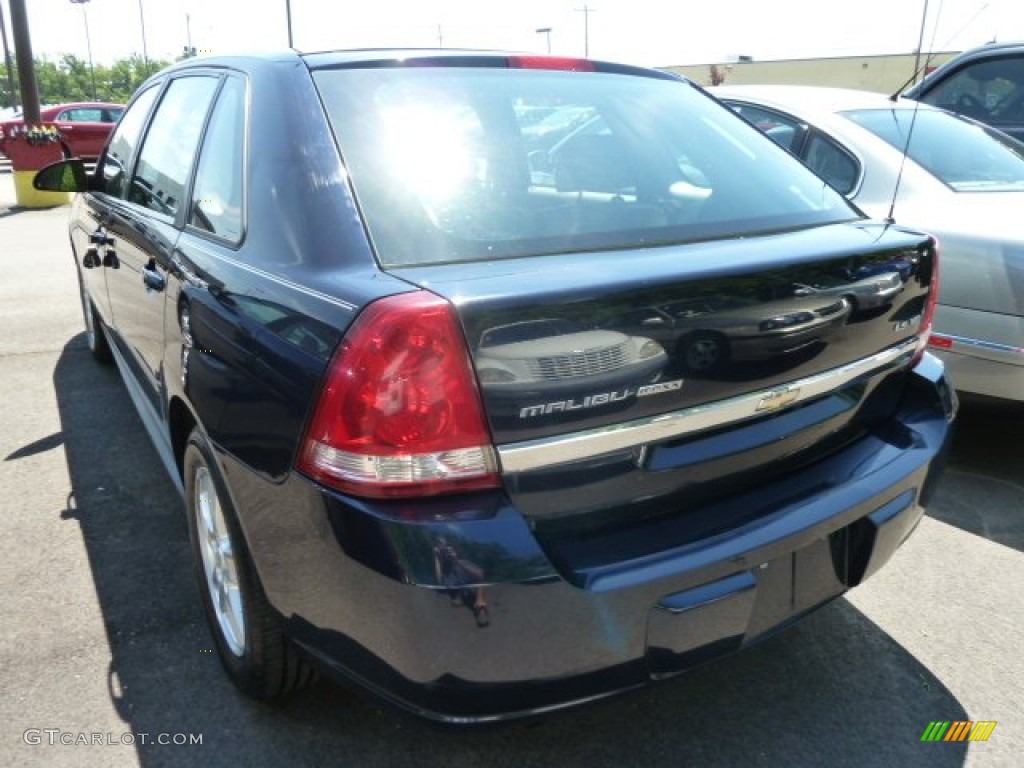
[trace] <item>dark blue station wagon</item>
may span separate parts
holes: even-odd
[[[142,85],[90,176],[75,159],[42,170],[36,186],[76,191],[70,234],[91,350],[100,361],[115,360],[164,464],[183,492],[203,602],[220,657],[233,682],[252,697],[274,698],[304,683],[320,667],[426,717],[464,723],[529,715],[629,689],[747,646],[857,585],[883,565],[917,525],[936,481],[956,404],[940,363],[924,351],[938,288],[936,242],[929,236],[867,219],[784,150],[690,83],[664,73],[586,60],[471,52],[366,51],[199,59],[175,65]],[[838,290],[810,294],[801,288],[870,273],[900,284],[868,309]]]

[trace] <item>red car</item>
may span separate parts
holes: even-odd
[[[41,121],[56,123],[62,137],[61,142],[66,155],[94,161],[101,152],[110,133],[124,110],[124,105],[98,102],[81,102],[46,107],[40,110]],[[13,119],[0,123],[0,151],[3,151],[4,138],[11,134],[12,130],[24,124],[23,118],[18,116]]]

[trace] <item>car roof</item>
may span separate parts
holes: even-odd
[[[687,78],[671,72],[610,61],[501,50],[414,48],[368,48],[311,52],[300,52],[293,49],[241,51],[229,54],[194,57],[180,61],[153,75],[148,82],[186,70],[227,68],[251,71],[269,64],[302,62],[310,70],[352,67],[451,66],[509,68],[511,58],[516,57],[531,60],[523,69],[573,69],[572,62],[588,61],[589,65],[584,68],[606,73],[631,74],[681,82],[690,82]],[[552,67],[543,66],[543,59],[551,59]]]
[[[348,64],[364,64],[372,62],[400,62],[408,60],[435,60],[439,62],[457,60],[474,59],[482,62],[491,59],[507,58],[508,52],[492,50],[420,48],[397,49],[392,48],[369,48],[363,49],[324,51],[301,54],[311,69],[324,68]]]
[[[1024,40],[1018,41],[1011,41],[999,43],[988,43],[962,52],[942,65],[939,69],[944,68],[952,64],[975,58],[985,58],[991,56],[998,56],[1010,52],[1024,51]]]
[[[611,61],[575,56],[561,56],[518,51],[476,49],[461,49],[412,48],[408,49],[365,49],[329,51],[302,54],[302,58],[310,69],[322,69],[371,65],[378,62],[385,66],[400,66],[404,64],[447,66],[488,66],[498,68],[549,69],[576,69],[576,62],[588,62],[582,69],[609,73],[630,74],[656,78],[681,81],[686,79],[674,73]],[[513,59],[529,60],[529,64],[514,65]],[[544,65],[545,60],[550,62],[549,66]]]
[[[922,80],[905,91],[905,95],[912,98],[917,98],[925,91],[930,90],[933,84],[943,79],[947,73],[960,67],[966,62],[991,58],[997,58],[1004,55],[1016,53],[1024,53],[1024,40],[999,43],[990,43],[964,51],[932,71]]]
[[[900,98],[894,101],[886,94],[858,90],[813,86],[785,85],[731,85],[708,88],[709,92],[717,98],[752,102],[790,112],[801,118],[813,121],[838,112],[862,109],[909,109],[932,110],[936,108],[906,99]]]

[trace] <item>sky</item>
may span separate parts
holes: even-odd
[[[923,50],[962,50],[993,40],[1024,40],[1024,0],[504,0],[373,0],[356,3],[333,0],[290,0],[294,46],[303,51],[367,47],[461,47],[546,52],[549,36],[552,54],[581,55],[648,66],[726,62],[744,54],[758,60],[910,52],[917,48],[924,8],[928,7]],[[65,52],[87,59],[86,23],[95,63],[107,63],[143,50],[141,12],[149,57],[173,60],[186,44],[215,53],[288,47],[286,0],[92,0],[80,5],[67,0],[26,0],[34,54],[55,60]],[[1,1],[10,39],[9,0]]]

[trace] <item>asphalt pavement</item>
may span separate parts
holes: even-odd
[[[221,672],[200,608],[179,496],[166,476],[115,370],[95,364],[86,348],[66,228],[67,208],[33,211],[14,209],[10,174],[0,173],[0,518],[8,554],[0,559],[5,624],[0,641],[0,765],[37,766],[443,766],[449,768],[652,766],[1021,766],[1024,756],[1024,408],[967,403],[962,410],[950,466],[924,521],[893,561],[870,581],[788,630],[743,653],[632,694],[528,723],[469,730],[441,728],[418,721],[371,698],[324,681],[277,707],[254,704],[236,693]],[[935,721],[996,721],[988,742],[921,742],[926,726]]]

